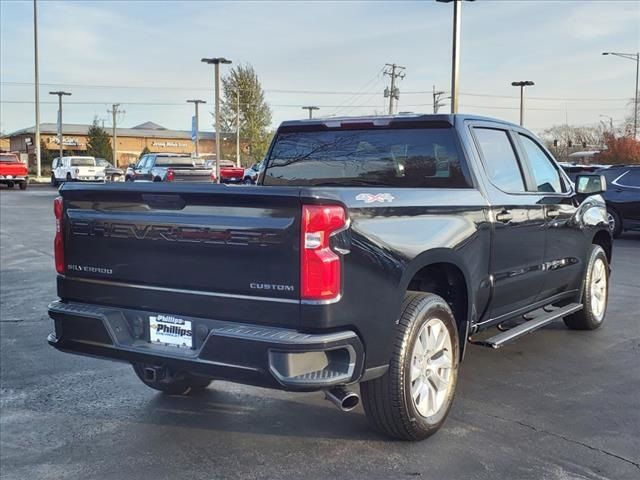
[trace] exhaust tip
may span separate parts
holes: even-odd
[[[359,404],[360,400],[358,395],[352,392],[348,395],[348,396],[344,398],[341,404],[341,409],[346,412],[350,411],[356,408]]]
[[[335,387],[335,388],[325,391],[325,397],[340,409],[345,412],[349,412],[357,407],[360,401],[359,396],[355,392],[349,391],[342,387]]]

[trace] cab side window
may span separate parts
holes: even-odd
[[[525,186],[522,174],[517,157],[507,131],[498,129],[474,127],[474,132],[478,142],[487,175],[493,184],[500,189],[506,192],[516,193],[525,192]]]
[[[560,193],[566,191],[558,171],[551,160],[538,144],[531,138],[523,134],[519,134],[520,140],[528,158],[538,192],[553,193]]]

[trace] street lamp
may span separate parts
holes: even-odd
[[[71,96],[71,93],[66,92],[62,91],[52,91],[54,92],[49,92],[49,94],[58,96],[59,103],[58,116],[58,127],[59,149],[59,158],[61,159],[63,156],[63,134],[62,129],[63,131],[62,108],[62,96]]]
[[[215,67],[215,128],[216,150],[216,182],[220,184],[220,162],[221,158],[220,137],[220,83],[219,64],[232,64],[231,60],[221,57],[217,57],[215,58],[201,58],[202,63],[213,64]]]
[[[304,106],[300,108],[308,110],[308,118],[311,119],[312,119],[312,114],[313,110],[319,110],[319,107],[315,106]]]
[[[524,87],[536,85],[533,81],[520,81],[516,82],[512,82],[510,85],[520,87],[520,125],[523,126],[524,124]]]
[[[196,158],[199,158],[199,110],[198,108],[199,104],[206,104],[206,101],[197,99],[187,100],[187,103],[194,103],[195,107],[195,115],[194,119],[195,125],[194,124],[195,145],[195,154]]]
[[[639,87],[640,65],[640,52],[636,53],[603,52],[602,55],[611,55],[632,60],[636,62],[636,71],[635,90],[634,113],[634,137],[636,140],[638,139],[637,134],[637,122],[639,111],[639,104],[638,93]]]
[[[451,92],[451,114],[457,113],[458,109],[458,98],[459,70],[460,56],[459,51],[461,20],[461,3],[463,0],[435,0],[442,3],[454,3],[453,22],[453,35],[452,58]],[[476,1],[474,0],[464,0],[466,1]]]

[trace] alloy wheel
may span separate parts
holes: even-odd
[[[452,373],[453,363],[451,338],[448,330],[444,322],[437,318],[433,318],[423,324],[415,340],[411,359],[410,376],[412,402],[419,414],[425,417],[432,416],[439,412],[445,403],[452,385]]]

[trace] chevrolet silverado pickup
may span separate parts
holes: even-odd
[[[256,187],[229,187],[224,185],[139,183],[92,185],[64,184],[54,204],[56,231],[54,243],[58,299],[48,307],[55,329],[47,339],[58,350],[129,362],[142,383],[171,395],[205,389],[215,379],[292,391],[324,391],[328,399],[344,410],[354,409],[362,396],[364,410],[373,427],[390,436],[410,440],[424,439],[440,428],[451,407],[466,344],[497,348],[561,318],[569,329],[594,330],[603,323],[607,304],[612,243],[602,193],[607,185],[600,175],[578,175],[575,187],[538,139],[526,129],[502,121],[466,115],[404,115],[289,121],[278,127]]]
[[[125,181],[130,182],[206,182],[210,183],[216,178],[212,168],[208,167],[201,163],[197,163],[194,159],[187,155],[175,154],[148,154],[142,156],[137,163],[129,166],[125,174]]]

